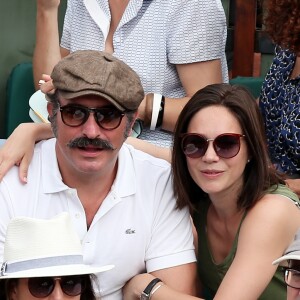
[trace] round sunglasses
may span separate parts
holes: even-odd
[[[208,148],[209,142],[212,141],[213,143],[213,147],[217,155],[222,158],[231,158],[235,156],[239,153],[240,149],[240,138],[246,137],[245,135],[232,133],[226,133],[219,135],[214,139],[208,139],[200,134],[192,133],[186,133],[181,135],[181,147],[183,152],[187,157],[192,158],[199,158],[204,156]]]
[[[91,113],[93,113],[95,121],[100,128],[107,130],[111,130],[115,129],[120,125],[121,121],[125,114],[126,113],[121,111],[114,107],[91,108],[79,105],[68,104],[64,106],[60,106],[61,117],[64,124],[71,127],[77,127],[83,125],[88,119]]]
[[[76,296],[82,294],[86,287],[86,277],[80,275],[76,276],[51,277],[37,277],[28,279],[28,288],[31,295],[37,298],[44,298],[49,296],[54,290],[55,286],[55,282],[58,280],[60,284],[62,292],[69,296]]]

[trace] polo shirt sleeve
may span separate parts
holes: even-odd
[[[227,33],[226,16],[222,4],[220,0],[188,0],[170,1],[170,13],[168,16],[167,29],[169,33],[167,43],[168,59],[173,64],[180,64],[204,61],[216,59],[220,59],[224,55],[226,42]]]
[[[196,261],[193,240],[191,221],[190,215],[188,209],[176,210],[176,201],[174,197],[172,186],[170,177],[166,185],[166,181],[162,178],[158,183],[156,195],[151,241],[146,251],[145,259],[147,272],[152,272],[157,270],[176,266],[189,263]]]

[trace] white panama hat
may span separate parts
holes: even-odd
[[[73,227],[71,219],[68,213],[62,213],[51,219],[37,219],[26,217],[19,217],[12,219],[8,225],[5,242],[3,261],[0,272],[0,279],[19,278],[64,276],[94,274],[106,271],[111,269],[115,266],[110,265],[99,267],[87,265],[83,263],[82,246],[79,238]]]
[[[300,228],[296,233],[294,241],[291,244],[286,250],[284,255],[281,257],[275,260],[272,264],[275,265],[279,264],[283,266],[288,266],[288,261],[291,260],[300,260]]]

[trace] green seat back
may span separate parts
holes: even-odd
[[[241,85],[247,88],[252,94],[255,98],[258,98],[259,94],[260,94],[262,85],[263,83],[264,77],[245,77],[239,76],[230,80],[230,84],[234,85],[235,84]]]
[[[11,133],[20,123],[27,122],[32,122],[29,116],[29,99],[35,91],[33,81],[33,77],[32,62],[26,63],[21,63],[15,66],[12,70],[9,77],[7,82],[6,105],[5,122],[6,126],[5,134],[7,138]]]

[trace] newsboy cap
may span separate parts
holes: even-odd
[[[54,87],[59,90],[62,97],[66,99],[71,99],[82,96],[89,95],[95,95],[103,97],[117,107],[120,111],[132,110],[136,110],[140,104],[144,97],[144,92],[138,75],[130,67],[120,60],[113,56],[105,52],[89,50],[76,51],[59,61],[53,70],[51,75]]]

